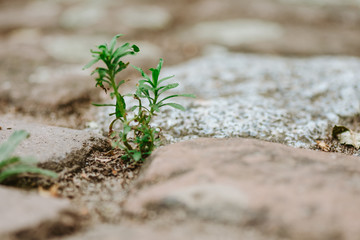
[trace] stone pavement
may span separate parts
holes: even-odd
[[[101,95],[87,71],[80,70],[90,57],[89,49],[108,41],[116,34],[125,33],[123,40],[138,44],[142,52],[130,62],[146,69],[154,66],[160,57],[165,59],[164,75],[176,75],[182,91],[199,95],[195,101],[183,102],[189,109],[184,113],[167,110],[153,123],[162,127],[170,143],[196,137],[251,137],[306,148],[313,146],[315,139],[326,137],[332,125],[346,118],[352,118],[359,112],[360,26],[359,2],[352,0],[337,1],[327,0],[288,1],[282,0],[182,0],[178,1],[142,0],[127,1],[109,0],[99,1],[79,0],[75,1],[3,0],[0,4],[0,134],[0,142],[6,139],[17,128],[29,130],[31,137],[23,142],[17,153],[35,156],[48,167],[59,170],[65,166],[84,162],[91,152],[98,149],[107,149],[108,145],[101,136],[71,129],[51,127],[47,125],[84,129],[87,121],[97,121],[102,129],[106,127],[106,111],[100,111],[98,116],[90,107],[90,102],[97,102],[108,96]],[[0,191],[1,225],[0,239],[48,239],[53,236],[62,239],[116,239],[120,236],[127,239],[236,239],[259,240],[306,239],[359,239],[359,159],[345,155],[322,153],[254,140],[237,138],[220,140],[210,139],[199,139],[163,147],[156,152],[128,193],[115,201],[108,199],[114,214],[119,213],[122,222],[92,225],[80,230],[77,212],[71,209],[69,201],[50,198],[1,187]],[[86,195],[100,202],[101,198],[85,187]],[[120,77],[124,79],[138,77],[130,71]],[[121,179],[103,184],[120,184]],[[104,194],[105,198],[118,194]]]
[[[62,234],[65,232],[70,233],[76,230],[79,226],[79,216],[74,209],[72,209],[70,201],[66,199],[59,199],[41,196],[37,194],[1,186],[0,189],[0,210],[1,214],[0,219],[0,239],[4,240],[21,239],[47,239],[60,233]]]
[[[32,156],[36,158],[41,166],[51,169],[60,171],[66,166],[80,165],[83,164],[90,153],[96,150],[104,151],[110,148],[109,142],[105,138],[100,135],[85,131],[77,130],[66,128],[56,127],[35,123],[29,123],[24,121],[1,117],[0,122],[0,144],[7,139],[15,130],[25,130],[30,134],[30,138],[23,141],[16,150],[14,154],[22,156]]]
[[[177,98],[176,101],[187,107],[187,111],[183,112],[172,108],[164,109],[153,122],[154,126],[160,127],[167,140],[173,142],[199,137],[249,137],[286,144],[291,146],[307,148],[313,147],[318,139],[324,139],[330,135],[332,127],[336,124],[341,124],[343,119],[355,117],[359,112],[360,100],[360,58],[354,57],[324,56],[301,58],[294,58],[266,55],[231,53],[221,49],[219,51],[170,67],[165,67],[162,76],[176,75],[171,81],[177,82],[181,85],[173,91],[177,93],[192,93],[196,95],[196,99]],[[111,119],[107,117],[111,109],[101,108],[98,115],[98,125],[106,132]]]
[[[138,179],[130,189],[128,196],[122,205],[123,211],[122,221],[116,225],[100,225],[73,235],[65,240],[92,239],[116,239],[121,236],[131,239],[244,239],[259,240],[266,239],[327,240],[331,239],[344,240],[358,240],[360,235],[360,209],[358,202],[360,191],[360,170],[358,158],[335,153],[326,153],[289,147],[279,144],[250,139],[235,138],[231,139],[216,139],[202,138],[166,146],[156,151]]]
[[[254,229],[269,236],[293,239],[360,239],[360,224],[357,220],[360,216],[360,208],[358,204],[360,176],[359,158],[332,153],[325,153],[293,148],[278,144],[249,139],[198,139],[167,146],[158,150],[152,155],[152,160],[132,189],[124,205],[124,213],[136,219],[144,219],[150,225],[158,218],[168,218],[180,224],[193,220],[202,221],[239,227],[241,229]]]

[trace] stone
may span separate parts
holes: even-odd
[[[152,5],[150,6],[143,5],[141,6],[132,6],[121,8],[117,15],[118,22],[130,28],[136,29],[155,30],[161,30],[166,28],[171,22],[172,18],[169,12],[164,8]]]
[[[207,220],[214,220],[228,222],[237,222],[241,223],[243,214],[246,210],[247,204],[246,196],[237,189],[226,185],[209,183],[211,184],[200,184],[178,189],[167,196],[160,205],[171,208],[178,206],[185,208],[188,212]]]
[[[95,36],[83,35],[82,36],[76,35],[65,36],[63,35],[49,35],[42,39],[44,49],[45,49],[50,56],[59,61],[67,63],[76,63],[84,65],[91,60],[91,54],[90,49],[96,50],[96,46],[104,43],[109,42],[112,36],[94,35]]]
[[[192,27],[189,31],[184,33],[184,38],[188,38],[189,34],[195,40],[208,43],[214,43],[223,45],[231,47],[238,46],[244,44],[258,42],[264,42],[278,39],[282,37],[284,31],[280,25],[272,22],[268,22],[254,19],[233,19],[235,20],[219,21],[201,22]]]
[[[17,239],[45,239],[53,235],[62,231],[66,231],[71,232],[79,227],[78,222],[79,217],[74,209],[72,209],[69,201],[65,199],[60,199],[40,196],[34,193],[17,190],[8,187],[0,186],[0,238],[4,240]]]
[[[351,117],[358,114],[358,107],[360,103],[360,59],[353,57],[339,57],[321,56],[301,59],[247,54],[238,54],[223,52],[217,52],[213,54],[204,56],[170,68],[164,68],[163,76],[176,75],[171,81],[180,83],[179,87],[175,89],[174,93],[192,93],[196,95],[197,99],[177,98],[177,102],[187,106],[187,111],[183,112],[170,108],[163,110],[153,122],[154,126],[161,127],[168,141],[173,142],[199,137],[214,137],[218,138],[235,137],[251,137],[269,141],[283,143],[291,146],[309,148],[316,144],[316,139],[324,139],[329,133],[329,129],[346,117]]]
[[[24,121],[7,118],[2,117],[0,121],[1,130],[0,131],[0,143],[8,139],[9,136],[16,130],[24,130],[30,133],[30,138],[25,140],[19,145],[14,154],[22,156],[32,156],[36,158],[41,166],[44,167],[55,170],[60,170],[66,166],[78,165],[83,164],[90,153],[96,149],[102,151],[110,148],[109,144],[105,138],[101,136],[90,132],[65,128],[49,126],[36,123],[29,123]]]
[[[90,77],[91,70],[82,71],[83,65],[75,64],[62,64],[55,67],[37,65],[31,69],[29,73],[21,72],[19,76],[9,76],[6,72],[1,74],[0,83],[0,113],[4,114],[9,113],[13,109],[26,115],[31,115],[38,118],[41,118],[40,122],[49,123],[53,125],[70,127],[75,128],[85,128],[84,118],[82,114],[91,107],[91,101],[95,102],[99,101],[101,89],[95,88],[95,81]]]
[[[71,29],[75,29],[87,27],[90,27],[101,21],[101,19],[105,18],[106,12],[103,5],[100,4],[94,5],[87,3],[86,4],[76,5],[75,6],[68,9],[63,12],[62,13],[59,19],[59,22],[62,27]]]
[[[15,6],[1,8],[0,13],[0,29],[7,30],[19,27],[53,27],[57,26],[57,18],[60,13],[61,9],[59,5],[53,1],[49,2],[37,1],[31,1],[24,3],[21,7],[14,5]]]
[[[112,225],[108,224],[104,225],[96,226],[87,232],[82,232],[66,238],[60,238],[63,240],[80,240],[84,239],[91,240],[95,240],[99,239],[106,240],[112,240],[117,238],[120,236],[125,239],[136,239],[159,240],[166,240],[170,239],[175,240],[182,240],[185,238],[201,240],[235,239],[258,240],[279,240],[279,239],[248,229],[241,229],[235,226],[226,226],[217,224],[198,222],[190,220],[186,222],[177,223],[161,221],[161,223],[150,224],[134,223],[122,222],[121,225]]]
[[[299,239],[358,239],[360,232],[360,224],[357,220],[360,216],[358,201],[360,190],[360,167],[358,158],[336,153],[326,153],[303,149],[298,149],[279,144],[250,139],[233,138],[227,139],[212,139],[203,138],[170,145],[157,150],[152,156],[150,162],[134,185],[123,205],[125,215],[135,219],[148,219],[145,225],[152,225],[151,221],[174,221],[181,225],[190,221],[223,224],[228,227],[235,226],[241,229],[250,229],[274,238]]]
[[[339,2],[340,1],[330,0],[308,0],[304,1],[296,0],[276,0],[287,4],[305,4],[313,6],[349,6],[360,7],[360,2],[356,0],[346,0]]]

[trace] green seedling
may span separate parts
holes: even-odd
[[[163,107],[167,106],[182,110],[186,110],[182,105],[167,101],[176,97],[196,97],[191,94],[173,94],[162,98],[161,95],[171,89],[175,88],[180,84],[176,83],[165,84],[167,80],[174,76],[160,78],[160,73],[163,63],[163,59],[160,60],[156,68],[150,68],[151,76],[147,74],[141,69],[135,66],[132,66],[142,75],[143,79],[139,80],[136,88],[135,93],[122,95],[119,91],[120,86],[125,83],[125,80],[116,81],[116,75],[127,67],[129,63],[123,63],[122,58],[128,55],[135,55],[139,50],[138,46],[126,43],[116,49],[117,39],[122,35],[116,35],[111,41],[109,45],[105,44],[97,46],[98,50],[91,50],[93,58],[84,68],[85,69],[90,67],[99,61],[103,63],[104,67],[97,67],[91,74],[97,73],[96,86],[101,87],[106,93],[109,89],[111,99],[115,99],[115,103],[111,104],[92,104],[96,106],[114,107],[114,112],[109,115],[115,117],[109,127],[109,134],[113,139],[113,147],[117,147],[125,151],[125,153],[122,158],[131,163],[143,162],[159,144],[159,130],[151,126],[151,121],[156,114]],[[135,99],[137,103],[130,106],[126,105],[125,97],[131,97]],[[116,122],[121,122],[121,130],[116,132],[113,128]]]
[[[17,146],[21,143],[20,142],[29,137],[29,135],[25,130],[20,130],[14,132],[8,139],[7,141],[0,145],[0,183],[6,179],[13,176],[26,173],[39,174],[48,176],[56,178],[57,174],[51,171],[43,169],[36,167],[36,159],[29,157],[20,157],[12,155]]]

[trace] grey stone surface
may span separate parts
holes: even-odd
[[[54,1],[30,1],[22,4],[21,8],[15,5],[9,7],[5,7],[0,10],[0,28],[3,29],[8,29],[8,30],[19,27],[53,27],[57,25],[57,19],[59,14],[61,10],[60,6]]]
[[[232,47],[256,42],[263,42],[275,40],[282,38],[284,33],[284,30],[281,25],[271,22],[262,21],[254,19],[233,19],[235,20],[220,21],[202,22],[198,23],[186,32],[184,32],[182,37],[185,39],[192,35],[193,40],[196,41],[220,44],[226,46]]]
[[[176,90],[179,93],[192,93],[197,95],[197,99],[176,99],[189,108],[184,112],[169,108],[158,115],[152,125],[161,127],[166,138],[171,142],[200,137],[251,137],[274,142],[284,143],[292,146],[309,148],[314,145],[316,139],[325,138],[333,125],[338,123],[341,118],[354,116],[359,113],[360,99],[360,59],[352,57],[336,57],[324,56],[308,58],[291,58],[245,54],[236,54],[220,51],[176,66],[164,69],[162,76],[176,75],[173,81],[181,84]],[[105,108],[99,114],[99,126],[106,130],[109,120],[103,122],[110,110]]]
[[[106,18],[106,8],[105,10],[106,5],[102,0],[102,4],[98,4],[94,1],[91,2],[87,1],[86,3],[78,4],[65,10],[61,15],[59,19],[59,24],[63,27],[71,29],[75,29],[85,27],[90,27],[97,23],[101,21],[101,19]]]
[[[160,30],[166,28],[170,24],[172,20],[172,16],[170,14],[166,9],[159,6],[151,5],[145,5],[141,6],[131,6],[120,9],[120,10],[117,16],[118,22],[130,28],[142,30],[146,29],[147,30]]]
[[[358,206],[360,173],[359,158],[333,153],[327,153],[289,147],[284,145],[251,139],[208,139],[202,138],[170,145],[157,150],[153,155],[151,161],[131,190],[123,206],[125,214],[133,219],[147,219],[146,225],[151,226],[153,221],[166,222],[174,222],[181,225],[192,221],[210,224],[223,224],[227,227],[235,226],[240,229],[252,230],[270,237],[301,240],[306,239],[315,239],[319,240],[338,239],[356,240],[360,233],[360,224],[357,220],[360,216],[360,207]],[[194,235],[183,235],[190,238]],[[173,232],[169,228],[167,232]]]
[[[236,222],[241,223],[243,219],[248,205],[246,195],[237,189],[224,184],[210,183],[203,183],[185,188],[182,188],[168,195],[163,201],[164,208],[165,207],[171,208],[182,207],[186,208],[188,212],[204,219],[208,219],[213,220],[214,218],[218,221],[229,222]]]
[[[303,5],[303,4],[315,6],[325,6],[338,5],[347,6],[358,7],[360,6],[360,2],[357,0],[344,0],[340,2],[341,1],[331,0],[289,0],[276,0],[278,1],[287,4],[298,4]]]
[[[197,222],[189,219],[188,222],[175,223],[162,221],[150,226],[146,224],[123,223],[120,225],[102,225],[91,229],[87,232],[79,233],[73,236],[66,238],[60,238],[66,240],[80,240],[84,239],[91,240],[96,240],[100,239],[105,240],[114,240],[120,237],[126,239],[167,240],[181,240],[185,239],[208,240],[230,240],[235,239],[258,240],[280,240],[280,238],[270,236],[248,229],[241,229],[235,226],[227,226],[218,224]],[[155,218],[152,222],[156,222]]]
[[[76,212],[72,209],[69,201],[65,199],[59,199],[41,196],[34,193],[27,192],[6,187],[0,185],[0,238],[4,240],[11,239],[18,239],[19,235],[22,235],[24,239],[44,239],[48,236],[51,236],[58,229],[76,226],[77,216]],[[36,229],[43,235],[37,235],[35,229]]]
[[[180,102],[185,104],[189,109],[185,112],[169,109],[163,113],[154,121],[154,125],[161,127],[170,141],[177,141],[183,139],[197,137],[252,137],[265,140],[283,143],[293,146],[307,148],[315,144],[316,139],[326,137],[333,125],[338,123],[341,118],[353,116],[359,113],[360,99],[360,59],[349,57],[336,57],[324,56],[308,58],[289,58],[241,54],[233,54],[224,52],[206,56],[165,70],[163,76],[175,74],[174,80],[180,83],[179,92],[193,93],[197,95],[197,99]]]
[[[6,140],[14,131],[23,129],[30,133],[30,138],[23,141],[19,146],[14,154],[25,156],[34,156],[42,166],[58,170],[67,165],[71,165],[78,164],[86,160],[86,156],[92,151],[96,149],[100,150],[109,148],[109,144],[106,139],[99,135],[90,132],[58,127],[54,127],[35,123],[29,123],[17,120],[4,118],[2,117],[0,120],[1,131],[0,129],[0,143]]]

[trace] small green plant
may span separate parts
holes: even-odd
[[[29,137],[29,135],[25,130],[20,130],[14,132],[8,139],[7,141],[0,145],[0,183],[6,179],[15,175],[26,173],[40,174],[52,177],[57,177],[57,174],[51,171],[39,168],[35,166],[36,160],[30,157],[25,157],[11,156],[17,146],[19,145],[21,141]]]
[[[151,153],[159,143],[159,131],[150,125],[152,119],[162,107],[168,106],[182,110],[186,110],[183,106],[176,103],[168,102],[168,100],[177,97],[196,97],[191,94],[175,94],[160,98],[163,93],[178,86],[178,83],[165,84],[165,81],[173,77],[171,76],[159,79],[161,69],[164,61],[161,58],[156,68],[150,68],[151,76],[147,75],[143,70],[137,67],[133,66],[136,70],[140,72],[143,78],[138,82],[135,93],[122,95],[119,91],[120,86],[125,83],[125,80],[116,81],[116,75],[121,71],[127,68],[129,64],[122,61],[122,58],[128,55],[135,55],[139,50],[138,46],[126,43],[119,47],[115,48],[117,40],[121,35],[116,35],[111,41],[109,45],[105,44],[98,46],[96,51],[90,50],[94,59],[87,64],[84,69],[88,68],[99,61],[103,62],[104,67],[97,67],[91,74],[97,73],[96,85],[102,88],[106,92],[111,89],[110,97],[115,100],[115,104],[92,104],[96,106],[102,106],[113,107],[115,111],[109,115],[114,115],[115,119],[110,124],[109,129],[109,133],[113,139],[113,146],[121,149],[125,151],[125,155],[123,155],[123,159],[130,162],[143,162]],[[129,107],[126,104],[125,97],[133,97],[137,103]],[[122,126],[120,132],[114,132],[113,128],[114,123],[120,121]],[[142,103],[145,98],[147,104]]]

